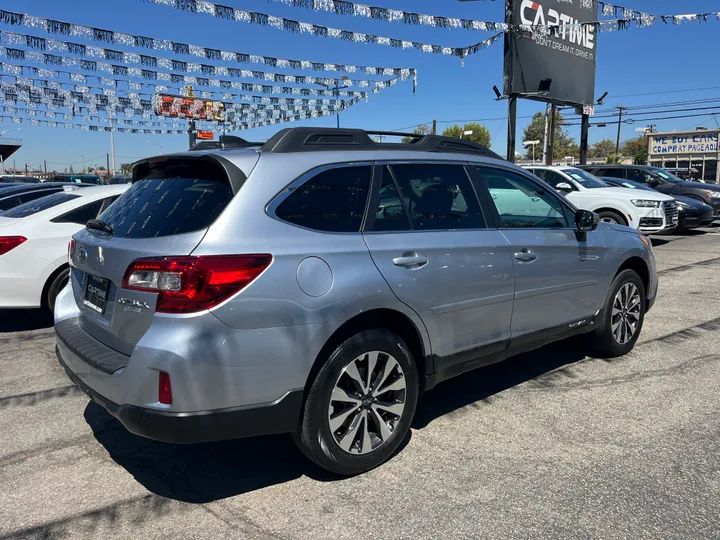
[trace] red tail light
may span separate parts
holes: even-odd
[[[23,243],[27,240],[25,237],[19,236],[9,236],[5,237],[0,237],[0,256],[10,251]]]
[[[158,398],[159,403],[171,405],[172,403],[172,393],[170,379],[169,374],[160,370],[159,375]]]
[[[271,254],[249,255],[193,256],[139,259],[131,263],[123,278],[122,287],[126,289],[158,293],[156,312],[169,313],[191,313],[212,308],[242,290],[261,274],[273,260]]]

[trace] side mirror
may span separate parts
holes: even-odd
[[[575,215],[575,221],[577,232],[590,232],[596,230],[600,221],[599,215],[593,212],[585,210],[578,210]]]
[[[565,182],[560,182],[555,186],[557,190],[566,192],[570,192],[573,191],[573,188],[569,183]]]

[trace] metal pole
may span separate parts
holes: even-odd
[[[588,150],[588,142],[589,120],[589,115],[583,113],[581,121],[581,129],[580,152],[580,158],[579,163],[583,165],[587,164]]]
[[[111,154],[112,155],[111,164],[111,170],[110,167],[108,171],[111,177],[115,169],[115,153],[114,132],[112,118],[112,110],[108,109],[110,125]]]
[[[621,134],[622,116],[624,107],[620,106],[619,108],[618,106],[619,112],[619,117],[617,134],[616,145],[616,155],[619,155],[620,138]]]
[[[113,175],[112,174],[110,171],[110,161],[109,154],[106,153],[106,158],[108,174],[109,178],[112,178]]]
[[[4,159],[2,155],[0,155],[0,168],[1,170],[3,175],[5,174]]]
[[[434,119],[432,125],[432,135],[436,135],[437,133],[437,120]]]
[[[44,171],[46,175],[47,173],[47,163],[45,159],[44,161]]]
[[[507,160],[511,163],[515,163],[516,123],[517,101],[517,97],[511,95],[508,99],[508,125],[507,148]]]
[[[542,163],[547,164],[547,150],[548,146],[549,126],[550,104],[546,104],[545,119],[545,126],[544,131],[543,144]]]

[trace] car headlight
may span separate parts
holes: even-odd
[[[690,206],[690,205],[684,202],[680,201],[676,201],[676,202],[679,207],[686,208]]]
[[[720,191],[707,191],[708,198],[709,197],[715,199],[720,198]]]
[[[661,204],[661,201],[653,200],[644,200],[632,200],[631,203],[637,207],[655,208],[659,208]]]

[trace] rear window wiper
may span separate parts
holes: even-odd
[[[87,229],[91,229],[98,230],[111,234],[115,233],[113,227],[109,224],[101,220],[97,219],[90,219],[86,224]]]

